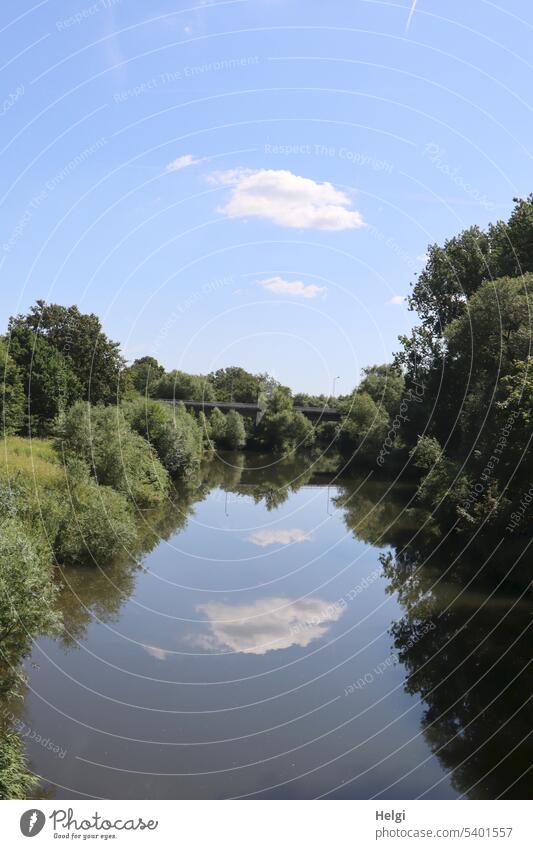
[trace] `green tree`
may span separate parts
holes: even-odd
[[[405,389],[405,379],[398,366],[391,364],[368,366],[362,370],[364,377],[358,388],[358,392],[368,394],[378,406],[382,406],[392,419],[398,412]]]
[[[152,392],[154,397],[165,399],[203,401],[206,403],[213,403],[216,399],[215,391],[212,385],[206,377],[199,375],[194,375],[178,370],[174,370],[164,374],[154,386]]]
[[[246,442],[246,434],[243,417],[237,412],[231,409],[226,416],[225,441],[226,447],[232,450],[234,450],[245,447]]]
[[[387,435],[389,424],[389,417],[383,406],[378,406],[369,394],[362,392],[355,392],[350,398],[342,403],[342,410],[343,416],[338,431],[338,445],[343,456],[365,463],[374,463]]]
[[[209,415],[209,438],[215,447],[223,447],[226,439],[226,417],[216,406]]]
[[[153,393],[159,381],[164,376],[164,369],[153,356],[145,356],[135,360],[127,370],[131,379],[134,388],[143,395],[151,396]]]
[[[223,368],[209,374],[208,379],[213,387],[217,401],[229,401],[248,403],[256,403],[261,387],[261,380],[244,369],[240,367]]]
[[[23,323],[10,322],[9,349],[10,355],[18,368],[23,380],[23,389],[28,417],[28,424],[31,429],[39,434],[49,432],[54,422],[60,420],[70,405],[81,396],[82,387],[69,362],[46,338],[30,329]]]
[[[0,388],[0,431],[3,436],[19,432],[22,428],[24,420],[25,397],[22,376],[12,357],[9,355],[5,340],[0,336],[0,367],[1,371]]]
[[[47,304],[42,300],[38,300],[27,315],[19,315],[10,319],[8,331],[11,335],[17,329],[24,329],[48,342],[63,359],[67,361],[81,388],[81,396],[90,399],[92,403],[110,403],[116,399],[120,389],[120,375],[125,365],[118,343],[111,341],[103,332],[99,318],[93,314],[82,314],[76,306],[65,307],[57,304]]]

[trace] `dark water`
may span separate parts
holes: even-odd
[[[280,462],[262,471],[245,468],[259,461],[239,455],[211,465],[200,488],[179,499],[159,515],[145,515],[145,554],[104,569],[68,570],[61,604],[70,636],[62,640],[40,639],[26,668],[30,680],[22,714],[26,727],[60,748],[58,753],[28,738],[27,749],[33,770],[43,777],[44,793],[56,798],[315,798],[458,798],[532,797],[531,629],[533,608],[520,552],[461,550],[465,542],[435,537],[412,505],[410,487],[357,478],[341,482],[304,462]]]

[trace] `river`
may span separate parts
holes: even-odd
[[[208,465],[200,483],[160,513],[139,517],[146,531],[142,552],[103,569],[91,567],[65,570],[61,605],[68,633],[62,638],[39,638],[26,665],[27,689],[21,714],[30,766],[42,777],[41,792],[49,798],[437,798],[517,796],[531,795],[531,648],[532,598],[519,573],[509,582],[510,556],[495,563],[493,547],[486,555],[473,555],[454,540],[439,541],[413,503],[410,485],[374,480],[372,474],[342,479],[304,459],[279,461],[252,455],[229,455]]]

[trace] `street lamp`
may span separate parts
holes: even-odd
[[[340,379],[340,376],[336,376],[333,380],[332,391],[332,397],[335,398],[335,387],[336,381]]]

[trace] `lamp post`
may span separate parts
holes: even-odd
[[[336,381],[340,379],[340,376],[336,376],[333,380],[332,391],[332,398],[336,397],[335,396],[335,387]]]

